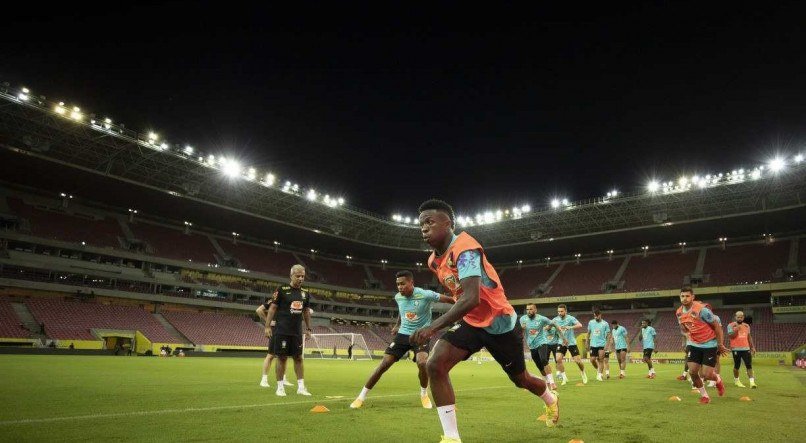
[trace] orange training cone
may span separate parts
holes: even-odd
[[[329,412],[329,409],[326,407],[322,405],[315,405],[310,411],[310,412],[315,413],[324,413]]]
[[[678,396],[672,396],[667,399],[670,401],[682,401],[682,399]]]
[[[750,397],[746,396],[743,396],[738,400],[742,401],[746,401],[747,402],[752,401]]]

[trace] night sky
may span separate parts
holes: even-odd
[[[194,4],[105,2],[86,10],[72,4],[64,11],[26,5],[25,11],[5,11],[0,79],[123,123],[130,129],[154,129],[171,143],[189,144],[208,153],[233,155],[245,163],[332,195],[344,195],[350,204],[386,215],[396,212],[414,214],[419,201],[436,196],[449,200],[464,214],[525,203],[542,206],[555,196],[579,199],[601,196],[614,187],[624,191],[638,189],[652,177],[671,179],[682,173],[720,172],[769,160],[776,152],[793,153],[806,147],[806,35],[802,11],[792,4],[776,2],[740,9],[729,3],[705,11],[700,4],[653,2],[638,6],[592,10],[575,3],[570,9],[468,10],[457,5],[434,6],[411,2],[375,10],[360,7],[329,10],[313,3],[292,11],[273,6],[234,6],[225,2],[199,7]]]

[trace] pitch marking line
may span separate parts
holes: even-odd
[[[85,420],[140,416],[189,413],[266,407],[295,405],[302,404],[312,404],[329,402],[352,401],[352,397],[341,399],[322,399],[287,402],[265,403],[239,405],[217,406],[197,408],[172,409],[168,409],[145,411],[138,411],[115,413],[93,414],[73,416],[27,419],[0,421],[0,426],[26,424],[36,424],[75,420]],[[456,390],[457,393],[464,392],[498,389],[514,386],[510,385],[486,387],[472,388],[460,390]],[[405,394],[394,394],[374,396],[370,399],[377,399],[410,396],[415,398],[417,394],[407,393]]]

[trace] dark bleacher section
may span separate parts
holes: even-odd
[[[552,283],[550,291],[547,295],[554,296],[566,296],[570,295],[603,293],[602,285],[614,278],[623,261],[622,259],[611,260],[584,261],[579,264],[573,263],[566,263],[563,269],[558,275]]]
[[[318,282],[341,286],[356,288],[364,288],[367,275],[363,265],[357,264],[353,264],[348,267],[346,263],[318,258],[315,260],[307,260],[307,265],[320,276]]]
[[[791,351],[806,343],[806,323],[774,323],[771,308],[766,307],[762,308],[755,308],[753,311],[753,318],[754,322],[751,327],[751,334],[757,349],[763,351]]]
[[[513,268],[506,269],[500,276],[502,284],[509,299],[516,299],[531,298],[535,296],[535,292],[541,284],[546,282],[557,268],[557,266],[539,266],[535,267],[525,267],[520,270]]]
[[[710,278],[705,284],[709,286],[741,284],[752,284],[756,282],[772,282],[776,269],[786,268],[790,244],[789,241],[778,241],[770,245],[760,244],[729,246],[724,251],[718,248],[712,248],[708,250],[703,271],[706,275],[710,274]]]
[[[645,291],[678,288],[683,285],[684,276],[694,273],[699,252],[691,249],[687,254],[673,253],[654,254],[644,257],[640,255],[632,256],[628,265],[622,277],[624,284],[622,291]]]
[[[0,338],[30,338],[30,333],[23,325],[11,304],[7,299],[0,298]]]
[[[215,263],[213,246],[207,237],[195,234],[186,234],[181,230],[141,222],[129,224],[136,238],[146,241],[153,249],[154,255],[184,261],[191,260],[202,264]]]
[[[662,352],[683,352],[682,341],[682,336],[678,322],[674,311],[664,311],[658,313],[652,324],[656,331],[655,350]],[[637,350],[641,348],[641,343],[637,340],[633,342],[633,347]],[[632,333],[629,337],[633,337]]]
[[[88,245],[100,247],[121,247],[118,238],[123,236],[119,224],[110,217],[99,220],[89,215],[85,216],[76,216],[57,210],[43,210],[27,204],[18,198],[10,197],[7,199],[9,208],[18,216],[28,220],[32,235],[53,240],[76,243],[84,242]]]
[[[266,273],[279,276],[289,276],[292,265],[299,264],[292,254],[284,251],[275,252],[274,249],[266,248],[243,243],[233,244],[231,241],[219,240],[219,244],[226,253],[240,261],[241,265],[245,268],[254,271]]]
[[[396,287],[395,283],[396,279],[396,273],[401,270],[405,269],[411,271],[414,275],[415,286],[424,287],[432,285],[434,280],[434,274],[426,268],[422,268],[419,272],[413,265],[411,268],[393,268],[387,267],[385,270],[379,267],[371,266],[369,268],[374,278],[379,281],[381,285],[381,289],[396,291]]]
[[[205,313],[176,311],[178,312],[163,312],[163,316],[182,334],[197,345],[263,346],[268,344],[262,327],[247,316],[231,315],[215,313]]]
[[[47,337],[54,339],[98,340],[89,330],[94,329],[106,329],[137,330],[144,334],[150,341],[162,343],[176,343],[181,341],[169,333],[151,314],[140,308],[131,306],[106,305],[95,303],[72,301],[67,301],[59,299],[28,299],[25,303],[37,321],[44,324]]]

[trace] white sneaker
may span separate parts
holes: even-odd
[[[284,379],[283,381],[283,385],[289,387],[294,386],[293,384]]]
[[[582,373],[582,380],[583,384],[587,384],[588,380],[587,375],[584,373]]]
[[[711,381],[708,382],[707,387],[711,388],[712,387],[716,387],[716,382],[711,380]]]
[[[602,375],[601,374],[597,374],[596,380],[600,382],[603,381]]]
[[[296,393],[299,395],[307,396],[311,396],[313,394],[311,394],[304,388],[299,388]]]
[[[276,391],[276,395],[281,397],[285,397],[286,395],[286,393],[284,389],[280,387],[278,387],[278,388]]]
[[[270,385],[267,380],[261,380],[260,385],[262,387],[266,388],[270,387]]]

